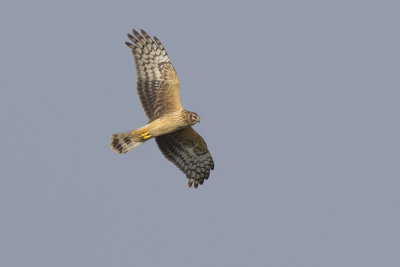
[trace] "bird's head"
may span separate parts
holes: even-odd
[[[198,122],[200,122],[200,118],[199,115],[194,112],[188,112],[188,116],[189,122],[193,125],[197,123]]]

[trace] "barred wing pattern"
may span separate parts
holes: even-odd
[[[131,48],[135,61],[138,80],[137,81],[137,89],[139,97],[146,114],[150,121],[152,121],[167,113],[182,109],[179,92],[179,83],[176,72],[161,42],[155,37],[152,39],[145,31],[141,30],[141,34],[134,30],[132,31],[134,35],[128,34],[128,37],[133,43],[126,42],[126,45]]]
[[[191,127],[186,128],[163,136],[156,137],[156,141],[160,149],[165,157],[176,165],[180,169],[184,172],[189,180],[189,186],[190,188],[194,182],[194,187],[197,188],[199,184],[203,184],[204,180],[209,178],[210,171],[214,169],[214,163],[206,144],[202,137]]]

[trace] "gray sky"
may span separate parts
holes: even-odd
[[[1,47],[0,52],[0,114],[2,146],[0,152],[0,266],[55,267],[124,266],[400,266],[400,179],[400,125],[400,65],[399,4],[393,1],[246,1],[240,3],[205,1],[39,1],[2,1],[0,8]],[[146,119],[136,92],[136,77],[132,55],[125,45],[126,35],[133,27],[157,36],[164,44],[179,75],[184,108],[198,112],[202,121],[194,127],[205,139],[217,165],[208,181],[197,190],[187,189],[187,179],[175,166],[164,158],[153,140],[124,155],[117,155],[109,148],[109,139],[112,133],[134,129],[145,124]]]

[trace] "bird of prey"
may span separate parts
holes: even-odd
[[[131,49],[135,61],[137,76],[137,91],[144,110],[149,120],[149,124],[137,129],[112,135],[110,143],[112,149],[117,153],[126,153],[141,144],[154,137],[159,148],[165,157],[176,165],[179,169],[185,173],[188,180],[188,185],[196,188],[206,180],[214,168],[214,163],[204,140],[191,126],[200,121],[200,117],[194,112],[188,111],[182,107],[180,98],[178,77],[168,55],[160,41],[156,37],[152,38],[144,31],[138,32],[133,30],[133,35],[127,34],[132,43],[126,42],[127,46]]]

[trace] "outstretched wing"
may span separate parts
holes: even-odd
[[[197,188],[199,184],[203,184],[204,180],[209,178],[210,171],[214,169],[214,163],[206,144],[202,137],[195,131],[190,126],[176,132],[156,137],[156,141],[160,149],[166,158],[171,161],[180,169],[184,172],[189,180],[188,186],[191,187],[194,182],[194,187]]]
[[[134,30],[133,31],[134,36],[128,33],[128,37],[133,43],[126,42],[126,45],[131,48],[135,60],[137,75],[137,89],[139,97],[145,112],[150,121],[154,120],[160,117],[164,114],[176,111],[182,109],[179,92],[179,83],[176,72],[161,42],[155,37],[152,39],[145,31],[141,30],[141,34]]]

